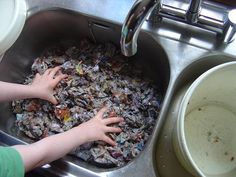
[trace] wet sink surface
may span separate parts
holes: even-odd
[[[25,78],[30,72],[30,68],[35,58],[39,56],[47,47],[60,42],[68,40],[79,41],[84,38],[88,38],[92,41],[98,43],[111,42],[119,46],[121,26],[112,24],[98,19],[80,15],[74,12],[66,10],[56,10],[52,11],[46,11],[38,13],[28,19],[21,35],[15,44],[4,56],[0,66],[0,80],[19,83],[22,83]],[[62,159],[62,160],[52,163],[53,168],[60,168],[65,173],[78,174],[88,176],[95,176],[104,173],[111,176],[116,176],[122,171],[129,175],[133,173],[132,168],[140,168],[144,165],[146,166],[146,170],[153,174],[154,174],[152,149],[154,145],[153,140],[155,135],[151,135],[146,145],[144,151],[140,153],[140,155],[125,166],[120,168],[108,169],[99,168],[84,162],[75,157],[67,156]],[[170,80],[170,69],[167,56],[163,48],[149,35],[143,32],[140,35],[138,43],[139,43],[138,53],[133,58],[141,65],[146,67],[145,71],[148,76],[155,81],[156,84],[161,87],[163,97],[164,97]],[[0,129],[8,135],[15,137],[14,141],[9,141],[5,138],[6,143],[10,145],[21,142],[29,142],[29,139],[19,132],[15,126],[15,116],[11,110],[11,103],[0,103]],[[144,156],[149,159],[149,163],[144,162],[141,158]],[[159,120],[162,118],[159,116],[156,123],[158,126]],[[141,172],[139,176],[144,176]]]
[[[174,94],[166,117],[166,121],[163,126],[163,130],[161,133],[160,137],[157,142],[156,153],[157,170],[159,175],[162,177],[180,176],[185,177],[193,177],[193,175],[186,171],[182,166],[178,160],[175,153],[173,146],[173,135],[176,124],[177,117],[178,115],[179,107],[184,95],[191,84],[196,78],[209,69],[213,67],[226,62],[235,61],[235,58],[228,56],[222,55],[211,55],[199,59],[195,62],[194,62],[183,70],[179,77],[176,81],[176,85],[173,89]],[[173,170],[166,170],[171,169]]]
[[[160,114],[152,135],[146,145],[145,149],[140,153],[138,157],[123,167],[110,169],[98,168],[71,156],[66,156],[41,169],[45,176],[102,176],[115,177],[119,176],[134,177],[171,177],[175,176],[188,177],[192,177],[180,164],[175,155],[172,144],[172,133],[176,122],[179,106],[182,98],[190,84],[201,74],[205,71],[219,64],[230,61],[236,60],[236,41],[227,45],[223,45],[217,41],[214,34],[200,31],[201,30],[166,20],[154,27],[148,23],[144,23],[143,29],[138,38],[138,53],[134,58],[140,61],[140,65],[146,66],[148,75],[155,80],[157,84],[161,86],[164,98]],[[47,46],[65,40],[70,39],[78,41],[87,37],[91,40],[98,43],[111,42],[119,46],[121,26],[126,15],[134,0],[110,0],[106,2],[99,0],[94,0],[93,2],[81,0],[71,0],[69,4],[61,0],[54,1],[48,0],[37,1],[27,0],[29,4],[29,12],[30,16],[27,21],[23,31],[20,37],[14,45],[4,56],[3,60],[0,65],[0,80],[21,83],[30,71],[30,67],[33,61]],[[11,145],[29,141],[25,137],[17,134],[14,127],[15,116],[11,113],[10,103],[0,103],[0,140],[6,144]],[[42,11],[43,8],[52,10]]]

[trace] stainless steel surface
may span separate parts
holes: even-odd
[[[188,1],[188,7],[186,7],[186,3],[184,0],[183,4],[179,3],[177,4],[179,5],[172,5],[168,4],[170,10],[172,7],[172,12],[171,16],[166,16],[166,12],[165,9],[161,10],[161,16],[179,21],[186,23],[205,29],[213,31],[218,33],[222,33],[222,31],[226,22],[226,17],[228,12],[227,8],[218,4],[212,2],[199,0],[192,0]],[[180,16],[178,15],[178,11],[182,10],[182,15]],[[180,18],[177,17],[182,17]]]
[[[0,55],[0,63],[3,57],[3,55]]]
[[[172,19],[180,22],[185,23],[196,26],[197,27],[211,31],[221,34],[223,33],[224,26],[226,22],[227,18],[226,19],[228,11],[226,7],[207,1],[203,1],[196,0],[190,2],[187,7],[186,4],[185,0],[182,4],[180,3],[176,4],[175,2],[174,4],[166,3],[164,0],[162,6],[163,7],[160,11],[159,17],[160,16],[166,18]],[[198,8],[198,12],[196,12],[197,10]]]
[[[207,1],[202,4],[202,0],[190,0],[188,10],[184,5],[186,4],[184,0],[182,3],[172,3],[177,1],[167,1],[168,3],[153,0],[137,0],[134,4],[130,10],[126,18],[122,28],[121,39],[121,47],[122,53],[126,56],[131,56],[135,54],[137,50],[137,41],[138,35],[145,18],[146,18],[150,12],[148,19],[149,22],[159,24],[161,18],[166,18],[171,19],[175,21],[185,23],[199,28],[204,29],[215,32],[217,36],[222,35],[220,36],[226,44],[231,41],[234,30],[232,30],[232,25],[228,27],[227,25],[227,18],[224,17],[228,15],[228,10],[226,7],[222,7],[222,5],[211,3]]]
[[[213,67],[220,64],[225,62],[229,62],[235,60],[235,58],[226,55],[216,54],[210,54],[210,55],[198,58],[197,60],[184,69],[180,75],[176,79],[176,85],[172,86],[174,94],[172,98],[172,102],[168,110],[165,123],[161,132],[160,138],[158,140],[156,144],[157,154],[156,152],[157,165],[159,176],[164,177],[180,176],[183,177],[194,177],[190,173],[183,168],[176,157],[173,145],[173,130],[176,126],[176,122],[180,105],[184,95],[192,82],[199,76],[204,72]],[[173,170],[167,170],[169,169],[175,169]]]
[[[87,177],[94,176],[121,177],[119,176],[134,177],[171,177],[175,176],[188,177],[193,177],[182,168],[173,151],[171,138],[173,129],[177,116],[179,103],[186,89],[191,82],[204,71],[214,66],[227,61],[236,60],[236,40],[226,45],[219,41],[214,32],[209,31],[183,23],[171,20],[167,18],[163,18],[158,24],[152,24],[147,21],[144,22],[138,38],[138,52],[134,57],[150,68],[151,74],[163,87],[163,92],[165,96],[159,118],[152,135],[143,152],[135,159],[124,167],[111,169],[104,169],[95,167],[70,156],[65,157],[41,168],[40,172],[48,176],[56,177],[77,176]],[[6,52],[0,65],[0,80],[16,82],[21,82],[29,71],[29,67],[35,57],[39,55],[42,50],[52,43],[71,38],[77,41],[86,36],[91,39],[95,38],[97,42],[111,41],[119,45],[120,35],[122,24],[134,1],[132,0],[92,0],[44,0],[38,1],[32,0],[28,0],[28,19],[21,35],[13,47]],[[29,141],[16,131],[13,127],[15,118],[10,109],[9,103],[0,103],[0,142],[11,145]],[[214,11],[205,11],[206,3],[202,4],[201,14]],[[188,7],[188,0],[180,7],[186,10]],[[207,14],[214,16],[214,13]],[[162,2],[166,4],[167,0]],[[181,3],[175,3],[176,6]],[[221,7],[226,11],[225,7]],[[224,19],[224,16],[219,17]]]
[[[120,42],[121,48],[122,53],[126,56],[133,56],[137,51],[137,40],[141,27],[147,16],[155,7],[159,4],[160,0],[137,0],[131,8],[126,18],[122,28],[121,34],[121,38]]]
[[[118,25],[104,21],[100,19],[79,14],[70,10],[54,9],[55,10],[43,11],[35,14],[29,17],[26,23],[22,33],[14,45],[6,52],[0,65],[0,80],[3,80],[13,82],[21,82],[30,71],[30,67],[34,59],[48,46],[62,41],[73,40],[77,40],[78,41],[86,37],[99,43],[108,41],[115,43],[118,47],[119,45],[121,25]],[[151,136],[149,141],[145,145],[145,150],[135,159],[123,167],[119,168],[109,169],[99,168],[76,158],[77,157],[67,156],[60,160],[53,163],[48,167],[43,167],[42,170],[56,173],[59,176],[71,175],[78,176],[119,176],[121,173],[125,176],[130,176],[134,173],[132,169],[139,169],[146,168],[138,175],[143,176],[147,173],[151,174],[151,176],[155,176],[154,167],[152,163],[153,159],[149,159],[143,161],[142,157],[152,153],[147,149],[153,149],[154,144],[152,140],[155,137]],[[133,58],[141,65],[145,67],[146,74],[153,79],[162,89],[163,95],[165,95],[170,77],[170,70],[167,56],[162,47],[160,47],[152,37],[146,33],[142,32],[141,31],[139,39],[139,52]],[[10,145],[17,143],[23,143],[19,140],[26,142],[30,142],[30,140],[16,129],[14,122],[15,121],[15,117],[11,110],[10,103],[0,103],[0,129],[5,132],[3,140]],[[12,140],[13,136],[15,141],[7,142],[8,138]]]
[[[225,33],[224,42],[227,43],[232,42],[234,39],[236,31],[236,9],[231,10],[228,14],[228,22],[226,30],[225,28]]]
[[[185,17],[186,11],[180,8],[167,5],[163,4],[162,3],[160,10],[159,9],[160,13],[161,14],[162,12],[164,17],[165,16],[167,17],[168,15],[168,18],[172,18],[170,17],[174,16],[174,18],[180,18],[184,19]],[[163,15],[159,15],[161,16]],[[158,16],[158,13],[157,14]],[[167,15],[164,15],[165,14]]]
[[[198,20],[199,14],[200,16],[200,11],[202,0],[191,0],[189,6],[189,7],[186,13],[186,18],[189,23],[196,23]]]

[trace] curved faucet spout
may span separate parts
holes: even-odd
[[[120,39],[121,49],[122,53],[126,56],[133,56],[137,51],[137,41],[138,35],[142,25],[145,20],[147,16],[160,2],[160,0],[137,0],[132,7],[127,16],[123,25],[121,33],[121,41]]]

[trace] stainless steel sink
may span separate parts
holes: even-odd
[[[180,102],[184,93],[193,80],[206,70],[216,65],[236,59],[236,42],[227,45],[221,45],[216,39],[214,34],[194,27],[168,20],[164,20],[159,24],[154,26],[145,21],[138,38],[138,52],[134,57],[141,65],[145,66],[149,76],[155,80],[157,84],[161,86],[164,97],[160,114],[153,132],[144,149],[139,156],[125,166],[120,168],[114,168],[110,169],[100,168],[90,165],[72,156],[66,156],[61,159],[40,168],[40,172],[46,176],[101,176],[116,177],[120,176],[133,177],[174,177],[172,176],[192,177],[181,166],[175,156],[172,146],[172,134],[176,119]],[[80,0],[72,0],[68,1],[60,0],[42,0],[39,2],[32,0],[27,0],[28,6],[28,19],[21,35],[14,45],[6,52],[0,65],[0,80],[20,83],[30,71],[30,66],[35,58],[49,45],[70,39],[78,41],[86,37],[97,43],[109,41],[119,45],[121,28],[123,22],[126,15],[134,0],[111,0],[107,1],[101,0],[88,1]],[[16,130],[14,125],[15,117],[12,113],[10,103],[0,103],[0,142],[9,145],[28,142],[30,141]]]
[[[192,63],[181,72],[175,82],[175,86],[173,86],[172,90],[174,94],[171,100],[171,103],[169,107],[168,112],[166,116],[166,120],[163,126],[163,130],[161,131],[160,136],[156,143],[156,154],[157,169],[159,176],[164,177],[179,176],[190,177],[194,176],[190,174],[182,167],[177,158],[173,146],[173,142],[172,138],[173,134],[173,130],[175,127],[178,114],[179,107],[182,99],[185,93],[192,82],[199,76],[204,72],[211,68],[215,66],[226,62],[235,61],[235,57],[219,54],[214,54],[212,55],[206,56],[198,58],[195,62]],[[170,168],[172,170],[166,170]]]
[[[107,42],[112,42],[119,46],[121,26],[110,23],[94,18],[90,18],[69,10],[58,9],[56,10],[49,10],[37,13],[28,19],[21,35],[15,44],[4,55],[0,68],[0,80],[3,80],[13,82],[22,82],[27,74],[29,73],[33,60],[43,52],[48,46],[65,41],[71,40],[76,41],[86,38],[98,43]],[[143,32],[139,39],[139,51],[134,58],[140,65],[144,66],[146,74],[151,78],[154,79],[156,84],[161,87],[164,96],[168,86],[170,75],[170,69],[167,56],[162,47],[148,34]],[[15,126],[14,122],[16,118],[12,112],[10,103],[0,103],[0,129],[5,132],[5,133],[25,142],[31,142],[22,134],[21,134]],[[61,160],[62,161],[55,162],[55,168],[60,168],[60,170],[67,172],[69,168],[73,168],[74,172],[71,173],[81,175],[79,169],[88,170],[86,175],[108,171],[108,169],[104,169],[93,166],[75,157],[68,156]],[[110,172],[118,172],[136,167],[139,163],[135,161],[142,161],[143,152],[139,157],[130,162],[127,166],[115,169],[109,169]],[[153,148],[152,137],[150,137],[150,141],[147,143],[144,151],[148,151]],[[157,124],[161,118],[159,117]],[[128,61],[131,58],[127,58]]]

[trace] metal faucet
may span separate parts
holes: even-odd
[[[160,2],[160,0],[137,0],[132,7],[127,16],[124,23],[122,28],[120,44],[121,44],[121,49],[122,53],[126,56],[133,56],[137,51],[137,38],[142,25],[145,20],[147,16]]]
[[[228,16],[228,23],[227,23],[225,28],[224,31],[223,42],[227,44],[233,41],[235,37],[236,29],[236,9],[232,9],[234,10],[229,11]]]
[[[202,0],[191,0],[190,2],[189,9],[187,11],[186,16],[186,20],[190,23],[196,23],[198,21],[198,17],[200,13],[200,11]]]
[[[234,38],[236,31],[236,22],[235,18],[236,14],[236,10],[231,10],[230,12],[226,11],[222,12],[222,8],[220,5],[217,10],[215,5],[211,6],[207,3],[206,4],[202,3],[202,0],[191,0],[190,3],[189,8],[186,10],[177,7],[161,4],[160,0],[137,0],[132,7],[128,14],[122,27],[120,44],[122,53],[126,56],[133,56],[137,51],[137,39],[142,25],[146,18],[151,11],[150,19],[158,16],[161,19],[160,17],[164,17],[188,24],[211,31],[215,32],[220,34],[223,43],[227,44],[231,42]],[[216,9],[215,15],[215,19],[210,16],[201,15],[200,10],[203,7],[205,11],[209,9],[212,14],[212,10]],[[222,15],[229,17],[221,19]],[[152,22],[159,21],[157,20],[149,20]]]
[[[121,49],[122,53],[126,56],[133,56],[137,51],[137,39],[142,25],[149,13],[153,11],[155,9],[160,9],[160,0],[137,0],[133,5],[126,18],[122,28],[120,44],[121,44]],[[200,10],[202,0],[191,0],[189,8],[187,12],[186,13],[186,20],[191,23],[196,23],[197,21]]]

